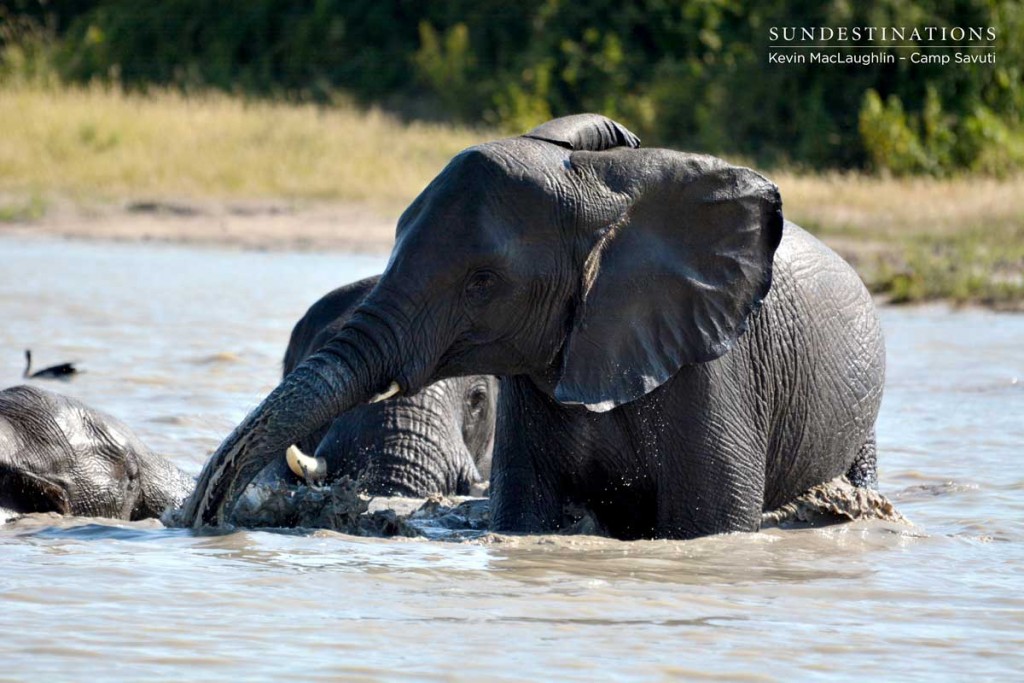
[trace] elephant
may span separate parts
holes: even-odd
[[[195,484],[193,478],[147,448],[130,429],[118,420],[66,396],[23,385],[0,390],[0,509],[15,513],[54,512],[66,515],[97,516],[133,520],[159,516],[165,508],[178,506],[191,493]]]
[[[462,495],[482,492],[489,477],[496,416],[497,379],[492,376],[481,375],[441,379],[414,396],[403,396],[356,407],[342,414],[329,425],[297,440],[300,452],[314,453],[313,461],[291,451],[289,461],[294,475],[279,457],[261,474],[261,481],[294,480],[295,474],[325,474],[330,480],[347,475],[372,495],[422,497],[433,494]],[[312,305],[293,328],[282,366],[285,379],[306,358],[313,354],[342,330],[359,304],[376,285],[379,275],[334,289]]]
[[[134,520],[160,516],[166,510],[178,507],[193,490],[196,480],[147,448],[122,422],[73,399],[26,385],[0,391],[0,508],[15,513],[55,511],[62,514],[96,516]],[[432,494],[461,495],[482,492],[489,475],[495,425],[497,380],[489,375],[441,380],[414,397],[400,396],[346,412],[325,429],[297,442],[316,455],[307,461],[322,466],[333,480],[347,474],[373,495],[427,496]],[[284,377],[335,334],[377,281],[375,276],[337,289],[319,299],[295,325],[284,359]],[[282,457],[267,466],[260,481],[269,486],[294,485],[297,480]]]
[[[399,217],[394,248],[380,280],[333,338],[295,368],[230,434],[206,464],[183,511],[183,522],[196,527],[222,524],[245,486],[276,453],[353,407],[395,391],[411,396],[433,381],[474,374],[494,374],[500,381],[497,427],[490,480],[492,531],[543,533],[559,529],[566,506],[583,506],[615,538],[683,538],[759,529],[762,512],[777,508],[811,487],[848,473],[860,485],[872,485],[876,464],[874,425],[880,407],[885,368],[883,336],[871,297],[853,269],[817,239],[783,217],[779,188],[762,175],[711,156],[640,147],[638,138],[620,124],[592,113],[552,120],[523,135],[480,144],[457,154]]]

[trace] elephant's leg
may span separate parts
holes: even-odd
[[[562,520],[562,501],[558,485],[562,453],[559,436],[564,434],[555,411],[545,404],[552,400],[544,396],[524,377],[501,379],[494,451],[492,460],[490,494],[491,504],[491,528],[497,531],[532,532],[538,533],[557,530]]]
[[[877,452],[875,431],[873,428],[867,438],[858,451],[857,455],[846,475],[849,480],[854,486],[872,489],[877,489],[878,482],[877,473]]]
[[[763,497],[760,491],[753,491],[745,477],[720,473],[705,487],[701,487],[698,491],[684,490],[673,482],[659,481],[656,537],[685,539],[708,535],[741,531],[751,532],[759,530]]]
[[[713,534],[741,531],[755,531],[759,529],[764,498],[764,455],[754,447],[708,433],[698,440],[702,445],[686,444],[680,458],[662,458],[661,471],[657,477],[657,536],[684,539]]]

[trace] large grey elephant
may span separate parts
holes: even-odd
[[[206,465],[183,512],[187,524],[221,524],[246,485],[278,452],[342,413],[392,390],[412,395],[438,379],[485,373],[501,377],[498,425],[491,475],[492,528],[504,531],[546,531],[558,528],[565,504],[585,505],[614,536],[685,538],[720,532],[757,530],[762,512],[782,505],[808,488],[847,473],[869,484],[875,468],[874,426],[885,376],[883,339],[870,296],[851,267],[813,237],[783,219],[778,188],[763,176],[715,158],[661,149],[641,149],[631,132],[604,117],[585,115],[551,121],[523,136],[475,146],[457,155],[400,217],[395,248],[381,280],[330,342],[298,366],[229,436]]]
[[[497,381],[493,376],[468,376],[439,380],[413,396],[401,396],[352,408],[325,426],[297,440],[300,449],[316,458],[302,470],[325,471],[327,480],[349,475],[371,494],[390,496],[465,495],[482,491],[490,473],[496,411]],[[356,308],[377,284],[378,275],[333,290],[312,305],[294,327],[284,359],[284,377],[343,330]],[[265,470],[262,479],[279,480],[293,476],[280,457]]]
[[[68,397],[28,386],[17,386],[0,391],[0,508],[14,513],[53,512],[70,515],[97,516],[134,520],[159,516],[165,508],[178,506],[194,488],[194,480],[165,459],[153,453],[120,421]]]

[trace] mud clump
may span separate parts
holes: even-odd
[[[236,507],[231,520],[237,526],[256,528],[260,527],[326,529],[359,536],[386,537],[420,535],[418,531],[407,523],[398,513],[390,509],[369,510],[371,499],[361,494],[357,483],[346,476],[328,486],[275,484],[251,487]]]
[[[426,499],[400,498],[372,498],[362,493],[358,483],[346,477],[328,485],[289,485],[281,483],[251,486],[236,507],[231,520],[235,526],[253,528],[290,528],[327,529],[352,535],[368,537],[424,537],[437,540],[466,540],[482,536],[490,524],[489,501],[483,498],[452,498],[433,496]]]
[[[428,498],[407,516],[407,523],[417,529],[421,535],[438,540],[464,540],[480,536],[488,531],[490,524],[489,500],[485,498],[449,498],[441,496],[433,496]]]
[[[845,476],[811,488],[789,503],[762,515],[762,528],[776,527],[787,528],[806,526],[822,526],[856,520],[872,519],[907,524],[911,523],[895,507],[890,500],[876,490],[853,486]]]

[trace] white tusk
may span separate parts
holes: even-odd
[[[386,400],[400,393],[401,391],[400,387],[396,381],[392,381],[387,390],[377,395],[370,399],[369,403],[375,403]]]
[[[327,470],[326,461],[322,458],[316,458],[306,455],[297,446],[293,445],[286,450],[286,460],[290,470],[296,475],[308,481],[316,481],[323,480],[327,474]]]

